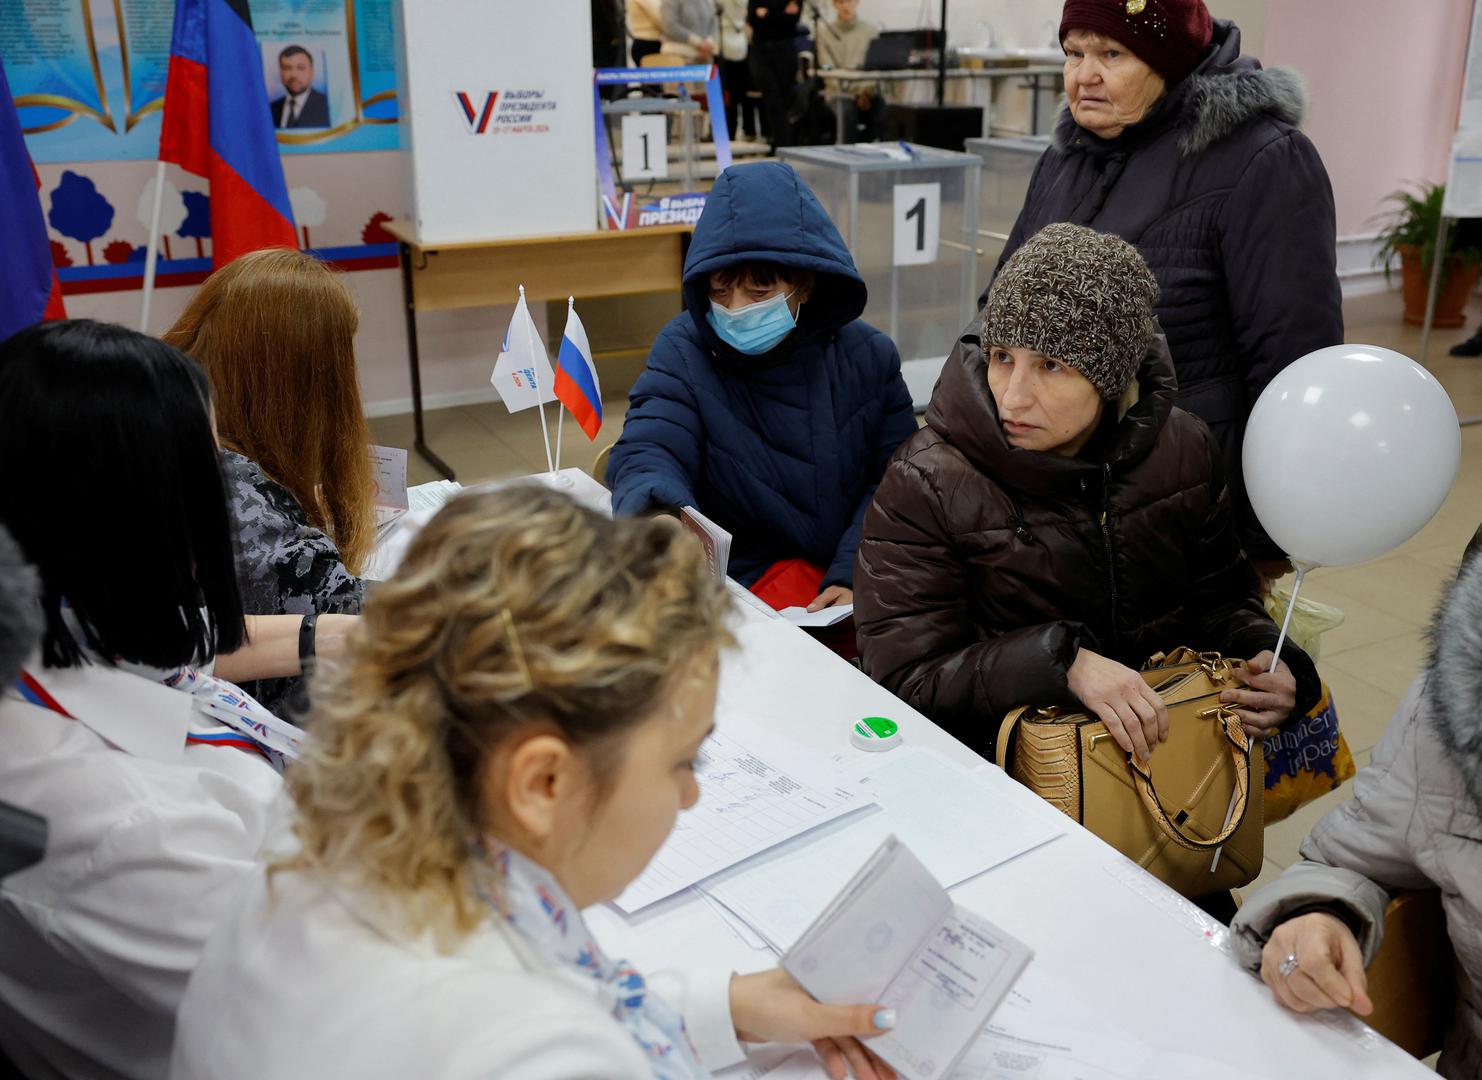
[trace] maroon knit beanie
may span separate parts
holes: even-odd
[[[1156,71],[1170,84],[1177,82],[1194,70],[1212,40],[1212,18],[1203,0],[1065,0],[1059,34],[1062,41],[1072,29],[1094,32],[1116,40]]]

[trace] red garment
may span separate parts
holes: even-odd
[[[780,561],[771,565],[751,588],[752,593],[776,610],[794,606],[807,607],[820,593],[825,570],[799,558]],[[859,654],[856,642],[853,615],[832,626],[805,630],[821,643],[844,659],[854,661]]]
[[[777,611],[792,606],[806,607],[819,595],[825,570],[814,565],[801,558],[777,561],[767,569],[751,588],[752,593]]]

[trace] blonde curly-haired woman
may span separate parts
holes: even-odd
[[[196,1079],[321,1077],[686,1078],[739,1061],[742,1041],[814,1041],[831,1075],[890,1080],[894,1075],[856,1040],[892,1025],[888,1009],[820,1006],[780,970],[741,977],[722,971],[644,976],[604,955],[583,924],[580,909],[616,896],[638,875],[698,793],[693,762],[713,727],[719,652],[729,645],[726,592],[705,570],[700,549],[667,519],[607,520],[544,488],[520,487],[456,498],[415,539],[397,576],[370,597],[349,659],[316,688],[312,726],[317,745],[286,777],[296,808],[298,850],[264,872],[205,949],[180,1014],[172,1075]]]

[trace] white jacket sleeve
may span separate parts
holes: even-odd
[[[1418,867],[1409,837],[1420,778],[1421,741],[1428,738],[1423,676],[1412,685],[1366,766],[1355,777],[1353,798],[1323,816],[1301,847],[1302,860],[1247,900],[1232,925],[1237,956],[1246,967],[1259,968],[1261,950],[1275,928],[1299,909],[1317,904],[1336,904],[1350,913],[1357,926],[1365,964],[1372,960],[1382,942],[1384,916],[1392,890],[1428,888],[1434,885]]]
[[[438,1075],[457,1080],[603,1080],[651,1080],[653,1068],[625,1028],[591,1003],[572,1000],[565,991],[553,996],[533,984],[517,1009],[496,1019],[470,1017],[466,1028],[483,1031],[484,1038],[450,1050],[450,1057],[440,1065]],[[730,971],[710,969],[701,971],[663,971],[647,978],[649,989],[684,1016],[688,1033],[706,1069],[713,1072],[744,1060],[745,1052],[736,1039],[730,1016],[729,995]]]
[[[737,1039],[730,1011],[730,985],[733,973],[727,969],[666,969],[647,978],[652,990],[682,1014],[692,1043],[706,1068],[715,1072],[744,1060],[747,1051]]]

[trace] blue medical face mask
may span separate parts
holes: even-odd
[[[742,354],[757,355],[770,351],[796,327],[797,319],[787,302],[793,293],[779,295],[733,310],[727,308],[713,300],[706,320],[722,340]]]

